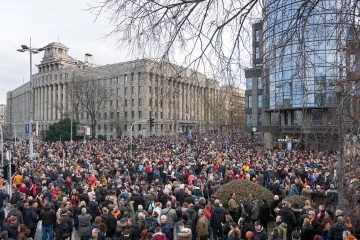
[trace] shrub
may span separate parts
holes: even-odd
[[[221,202],[225,208],[227,208],[228,200],[231,193],[235,192],[236,196],[236,201],[238,202],[240,200],[244,202],[248,201],[249,199],[249,194],[251,193],[254,195],[255,199],[261,200],[258,205],[262,205],[262,200],[266,200],[269,202],[273,201],[273,193],[264,187],[254,182],[253,182],[246,180],[233,180],[219,188],[215,193],[215,195]]]
[[[305,202],[307,199],[307,197],[303,195],[291,195],[293,196],[289,196],[285,198],[285,202],[286,201],[290,203],[291,203],[292,207],[296,208],[300,208],[304,207],[305,203]]]

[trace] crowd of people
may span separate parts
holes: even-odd
[[[131,158],[128,139],[104,141],[82,141],[49,143],[37,141],[34,146],[34,152],[38,153],[37,159],[29,162],[28,144],[21,144],[13,147],[11,162],[15,164],[16,170],[11,179],[10,193],[6,191],[7,182],[0,178],[0,184],[4,186],[0,191],[0,239],[29,239],[41,235],[42,240],[66,240],[70,239],[91,240],[149,239],[158,240],[215,240],[219,239],[236,240],[242,239],[267,240],[290,240],[294,239],[313,240],[352,240],[360,237],[360,213],[357,183],[355,176],[346,175],[345,207],[340,210],[338,206],[338,177],[336,171],[336,153],[316,151],[308,152],[299,150],[291,151],[264,149],[261,143],[261,136],[236,133],[233,140],[221,135],[199,135],[196,142],[190,140],[185,136],[180,137],[178,147],[174,146],[175,138],[170,136],[135,139]],[[216,191],[224,184],[238,179],[252,181],[264,186],[274,194],[273,202],[264,201],[249,193],[248,201],[244,202],[238,200],[234,191],[229,197],[229,202],[221,202],[216,195]],[[302,206],[293,206],[284,200],[287,196],[304,195],[307,199]],[[10,143],[5,143],[5,149],[10,149]]]

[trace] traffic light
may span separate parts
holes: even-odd
[[[150,128],[154,126],[154,118],[150,118],[149,120]]]

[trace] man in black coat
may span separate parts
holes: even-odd
[[[38,221],[38,216],[36,210],[38,208],[38,204],[36,201],[29,202],[29,204],[31,204],[26,210],[25,214],[24,221],[25,222],[27,227],[30,231],[30,237],[34,239],[35,237],[36,230]]]
[[[213,232],[213,239],[216,240],[217,240],[219,236],[220,239],[223,239],[223,235],[222,224],[226,223],[225,222],[225,209],[222,207],[220,207],[220,202],[217,198],[214,202],[214,207],[211,212],[210,224]]]
[[[297,226],[297,220],[294,213],[291,208],[291,204],[290,203],[286,203],[284,207],[282,207],[278,213],[278,215],[280,215],[285,223],[287,224],[287,240],[291,240],[292,238],[291,233],[296,230]]]
[[[48,235],[49,239],[53,239],[54,237],[54,226],[56,222],[56,215],[54,210],[51,206],[50,203],[46,203],[43,210],[41,210],[39,218],[39,220],[42,220],[42,235],[44,235],[46,239],[47,235]]]
[[[181,206],[183,205],[184,201],[187,196],[187,194],[184,190],[184,185],[182,184],[181,183],[180,188],[176,193],[175,196],[177,201],[179,201]]]
[[[133,204],[133,206],[135,213],[138,209],[138,205],[144,205],[143,200],[139,193],[138,194],[137,190],[134,189],[134,190],[130,198],[130,202],[131,201],[135,202]]]
[[[259,219],[262,226],[265,230],[266,232],[267,230],[267,224],[270,218],[270,204],[266,201],[268,200],[263,200],[263,204],[260,208],[259,213]]]
[[[128,220],[128,226],[131,226],[128,228],[130,232],[129,237],[130,239],[135,240],[139,240],[141,235],[137,224],[136,224],[134,219],[130,218]]]
[[[338,217],[337,220],[337,222],[331,226],[328,232],[328,240],[341,240],[343,239],[342,234],[344,231],[348,230],[346,226],[344,224],[344,218],[342,217]]]

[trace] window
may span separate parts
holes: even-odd
[[[322,109],[311,109],[312,123],[315,125],[322,125],[322,121],[323,115],[322,117],[323,112]]]
[[[119,107],[119,102],[121,101],[117,100],[116,103],[116,107]]]
[[[255,47],[255,58],[260,58],[260,51],[259,47]]]
[[[149,106],[152,106],[152,98],[150,98],[149,101]]]
[[[114,106],[113,105],[113,101],[111,99],[110,103],[110,107]]]
[[[127,100],[126,98],[124,104],[126,107],[128,105]]]
[[[142,118],[142,111],[139,111],[138,114],[138,118]]]
[[[281,124],[281,115],[277,112],[271,112],[270,121],[272,126],[280,126]]]
[[[349,64],[350,68],[350,72],[354,72],[356,69],[356,59],[355,54],[351,54],[350,57],[350,62]]]
[[[291,121],[293,122],[291,122],[293,126],[301,126],[302,122],[302,110],[294,110],[293,112],[292,110],[292,114]]]
[[[142,93],[141,92],[141,86],[138,86],[138,94]]]
[[[124,94],[127,94],[127,87],[125,87],[124,90]]]
[[[117,91],[117,95],[120,96],[120,88],[118,88]]]
[[[257,88],[259,89],[263,89],[262,78],[263,77],[257,77]]]
[[[143,99],[139,98],[138,101],[138,106],[141,106],[141,100]]]
[[[120,78],[116,77],[116,84],[119,84],[119,79]]]
[[[110,125],[110,130],[113,131],[113,125]]]
[[[255,30],[255,40],[257,43],[260,39],[260,31],[259,30]]]
[[[125,110],[124,115],[125,120],[127,117],[127,112]]]
[[[128,78],[128,76],[126,75],[124,75],[124,81],[127,82]]]
[[[136,105],[134,103],[134,99],[132,99],[132,106]]]
[[[127,131],[127,125],[125,123],[124,128],[124,130]]]
[[[138,131],[141,131],[141,127],[142,127],[140,123],[138,126]]]
[[[120,117],[120,112],[117,112],[117,119],[121,118]]]
[[[160,100],[160,106],[162,109],[163,105],[163,100]]]
[[[65,79],[68,79],[68,73],[65,73]]]
[[[258,123],[257,124],[258,126],[262,126],[262,114],[260,113],[259,112],[257,116],[258,118],[257,119]]]
[[[101,130],[101,125],[99,123],[98,127],[98,130]]]
[[[59,54],[63,54],[63,50],[59,48],[58,51]]]
[[[135,118],[135,112],[133,110],[131,116],[132,114],[132,118]]]
[[[54,75],[55,80],[57,80],[57,74]]]
[[[133,95],[134,93],[134,87],[132,87],[131,92]]]
[[[151,119],[152,115],[152,112],[150,110],[149,112],[149,116]]]
[[[104,119],[107,119],[107,113],[105,111],[104,115]]]
[[[247,107],[249,108],[252,108],[252,95],[248,95],[247,101],[248,99],[247,103]]]
[[[98,118],[101,119],[101,113],[99,111],[98,116]]]
[[[261,94],[257,96],[258,106],[258,108],[261,108],[262,106],[262,95]]]
[[[131,83],[134,79],[134,73],[131,73]]]
[[[163,119],[163,112],[160,112],[160,119]]]
[[[113,119],[114,117],[114,112],[111,112],[110,115],[110,119]]]
[[[152,88],[153,87],[149,86],[149,93],[152,93]]]
[[[252,126],[252,114],[247,114],[247,126]]]
[[[62,74],[59,74],[59,78],[61,81],[62,78]]]
[[[163,124],[160,125],[161,131],[163,131]]]
[[[252,78],[246,78],[246,90],[252,90]]]
[[[106,132],[107,128],[107,125],[105,123],[104,125],[104,129]]]

